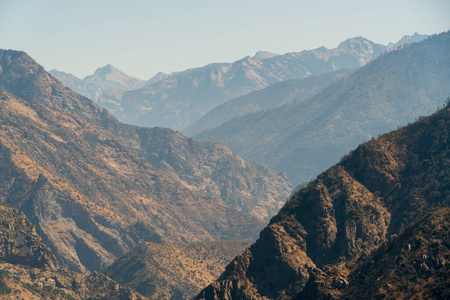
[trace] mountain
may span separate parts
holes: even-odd
[[[247,163],[226,148],[215,143],[198,143],[172,131],[159,128],[141,128],[121,123],[90,100],[61,85],[24,52],[0,50],[0,164],[0,181],[1,201],[21,209],[36,226],[45,243],[52,249],[59,262],[73,270],[84,272],[102,269],[141,241],[156,242],[188,242],[227,239],[252,239],[269,217],[286,199],[290,191],[290,185],[286,178],[265,167]],[[263,199],[269,206],[261,205],[257,199]],[[260,189],[267,181],[270,189]],[[184,153],[179,151],[182,145]]]
[[[190,136],[197,134],[204,130],[211,129],[235,118],[243,116],[252,113],[266,110],[278,107],[284,104],[303,101],[315,94],[338,79],[350,74],[351,70],[341,70],[328,73],[322,75],[312,76],[302,79],[293,79],[274,84],[261,90],[255,91],[243,96],[229,100],[217,106],[204,115],[194,124],[184,129],[183,132],[185,135]]]
[[[4,299],[40,299],[118,299],[128,300],[147,299],[128,288],[123,288],[103,274],[95,272],[88,276],[75,273],[59,266],[51,250],[42,243],[42,239],[36,233],[36,229],[23,213],[12,207],[0,205],[0,297]]]
[[[165,79],[169,77],[171,75],[166,74],[162,72],[160,72],[158,73],[147,81],[146,80],[145,86],[150,85],[154,83]]]
[[[429,213],[441,208],[450,206],[450,138],[450,102],[446,108],[415,123],[372,140],[361,145],[294,195],[261,233],[259,239],[247,250],[231,262],[221,276],[198,295],[197,299],[282,299],[299,296],[298,299],[303,299],[299,294],[314,295],[309,299],[340,299],[339,293],[325,295],[320,292],[321,287],[330,287],[345,292],[350,282],[356,288],[347,290],[349,298],[375,298],[374,294],[380,292],[397,293],[395,286],[412,279],[406,289],[423,286],[430,280],[431,286],[443,287],[448,273],[448,237],[449,215],[448,210],[430,217],[415,227],[408,227]],[[355,272],[351,274],[351,266],[360,257],[362,261]],[[401,273],[390,273],[388,269],[397,270]],[[375,251],[368,259],[363,256]],[[447,293],[440,288],[439,293]],[[432,278],[439,278],[435,283]]]
[[[429,37],[429,35],[422,35],[415,32],[413,36],[406,35],[395,44],[395,48],[405,45],[415,43],[420,42]]]
[[[278,171],[286,173],[291,182],[306,182],[334,163],[343,155],[360,143],[380,134],[389,131],[413,121],[421,115],[433,112],[450,93],[450,32],[445,32],[423,41],[383,55],[350,75],[332,84],[308,100],[284,105],[278,108],[251,114],[231,120],[213,129],[204,131],[192,138],[201,141],[218,141],[247,160],[265,164]]]
[[[118,69],[109,64],[101,68],[99,68],[91,75],[87,76],[81,80],[74,75],[56,70],[51,70],[49,73],[57,79],[64,85],[70,88],[74,91],[95,101],[107,90],[119,90],[124,91],[138,89],[144,86],[145,81],[126,74]]]
[[[7,263],[25,265],[33,267],[52,270],[56,269],[58,264],[56,258],[48,247],[44,245],[39,235],[37,235],[35,226],[29,221],[23,213],[12,207],[0,205],[0,243],[1,247],[0,254],[1,261]]]
[[[268,51],[259,51],[251,58],[255,59],[259,59],[261,60],[269,58],[280,55],[278,54],[272,53]]]
[[[214,198],[232,208],[252,215],[267,222],[282,207],[288,197],[292,187],[288,180],[283,174],[279,174],[272,170],[262,165],[248,163],[219,143],[201,143],[185,137],[181,134],[166,128],[155,127],[150,129],[145,128],[137,131],[141,142],[141,151],[139,155],[152,165],[168,173],[190,188]]]
[[[204,242],[177,244],[167,244],[141,243],[123,256],[119,258],[110,266],[106,269],[104,273],[124,286],[132,288],[151,299],[189,299],[196,295],[201,289],[218,277],[228,262],[251,244],[247,241],[217,241],[212,242]]]
[[[450,248],[449,232],[450,228],[450,211],[447,207],[428,215],[398,236],[393,237],[390,241],[383,245],[368,257],[358,262],[356,268],[349,274],[349,286],[343,294],[343,299],[366,299],[378,297],[411,299],[415,298],[432,299],[448,299],[450,295],[448,287],[450,283],[450,270],[449,266]]]
[[[386,46],[376,44],[361,37],[357,37],[343,42],[335,49],[320,48],[313,50],[274,56],[260,54],[255,57],[246,57],[233,63],[214,63],[206,66],[172,74],[168,78],[153,83],[138,90],[125,92],[112,98],[106,93],[99,98],[99,104],[109,110],[114,111],[114,115],[126,123],[144,126],[160,126],[180,130],[196,122],[203,115],[216,106],[226,101],[266,87],[277,82],[293,79],[300,79],[313,75],[318,75],[342,69],[354,69],[362,66],[387,50]]]

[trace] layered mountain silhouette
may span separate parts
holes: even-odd
[[[360,37],[345,41],[334,49],[319,48],[314,50],[260,58],[260,54],[254,57],[246,57],[233,63],[217,63],[172,74],[167,78],[149,85],[139,90],[103,95],[99,100],[99,104],[111,111],[121,120],[127,123],[145,126],[161,126],[180,130],[194,123],[204,114],[216,106],[226,101],[284,80],[305,78],[311,75],[317,75],[341,69],[347,69],[358,68],[387,50],[386,46],[373,43]]]
[[[90,275],[78,274],[58,265],[55,257],[49,248],[43,244],[40,236],[36,234],[36,228],[26,217],[23,213],[9,206],[0,205],[0,298],[5,299],[115,299],[130,300],[147,299],[130,289],[122,287],[104,275],[96,272]]]
[[[294,101],[299,102],[307,99],[320,91],[335,81],[350,74],[352,70],[341,70],[316,76],[311,76],[304,79],[293,79],[274,84],[264,89],[252,92],[246,95],[233,99],[229,100],[224,103],[217,106],[204,115],[194,124],[184,129],[183,133],[189,136],[197,134],[205,130],[214,128],[233,119],[257,112],[272,109]]]
[[[343,155],[363,141],[413,121],[420,116],[435,111],[450,94],[449,80],[450,76],[450,33],[446,32],[429,38],[424,41],[387,53],[348,76],[332,84],[316,95],[304,101],[293,102],[274,109],[250,114],[228,121],[213,129],[204,131],[192,137],[201,141],[217,141],[225,145],[248,161],[263,163],[279,171],[284,171],[293,183],[307,182],[335,162]],[[292,89],[287,84],[286,89]]]
[[[284,202],[290,192],[290,184],[286,178],[265,167],[247,163],[226,148],[216,143],[198,143],[170,130],[158,128],[141,128],[121,123],[90,100],[61,85],[24,52],[0,50],[0,57],[0,163],[0,186],[2,201],[21,209],[36,226],[45,243],[52,249],[60,263],[76,271],[94,271],[105,267],[140,241],[157,242],[179,242],[226,239],[252,239],[265,222]]]
[[[353,69],[361,67],[381,54],[405,43],[417,41],[426,36],[414,36],[414,38],[404,38],[396,45],[386,46],[374,43],[362,37],[357,37],[346,40],[333,50],[322,47],[313,50],[290,53],[279,55],[264,51],[258,52],[254,57],[246,57],[233,63],[216,63],[205,66],[171,74],[166,78],[166,74],[160,74],[150,80],[143,89],[127,92],[108,92],[101,96],[98,103],[110,111],[121,120],[127,123],[145,126],[160,126],[180,130],[195,123],[206,113],[216,106],[226,101],[266,87],[277,82],[293,79],[300,79],[313,75],[318,75],[342,69]]]
[[[434,114],[410,125],[362,144],[338,163],[321,174],[293,196],[260,234],[259,239],[247,250],[231,262],[221,276],[198,295],[197,299],[374,299],[390,297],[407,298],[419,297],[445,299],[448,295],[449,250],[450,162],[450,99],[446,107]],[[443,207],[447,209],[426,215]]]
[[[69,73],[67,73],[53,69],[49,73],[60,81],[64,85],[71,88],[74,91],[95,101],[105,92],[108,90],[115,90],[124,91],[138,89],[144,86],[145,81],[126,74],[110,64],[106,65],[106,66],[99,68],[92,74],[81,79]]]

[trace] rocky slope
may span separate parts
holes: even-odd
[[[357,262],[348,279],[348,286],[343,292],[342,299],[396,298],[411,299],[417,298],[428,299],[448,299],[450,295],[449,287],[450,283],[450,240],[449,236],[450,226],[450,210],[446,208],[430,214],[412,226],[406,229],[402,234],[394,237],[369,256]]]
[[[288,197],[291,186],[286,177],[262,165],[247,163],[227,148],[217,143],[201,143],[185,137],[181,134],[165,128],[154,127],[156,128],[142,128],[137,131],[141,141],[141,156],[152,165],[170,174],[181,181],[184,185],[194,190],[210,196],[222,202],[233,209],[251,214],[262,220],[268,221],[283,205]]]
[[[262,218],[264,212],[271,211],[287,198],[289,182],[278,174],[263,167],[248,164],[225,148],[218,145],[193,142],[172,131],[136,127],[122,124],[90,100],[79,95],[61,85],[23,52],[0,51],[0,116],[1,120],[0,135],[0,179],[1,200],[21,209],[37,226],[37,230],[52,249],[60,262],[74,270],[83,271],[101,269],[131,248],[139,241],[171,242],[242,238],[251,238],[264,223],[261,219],[230,207],[235,198],[219,195],[223,189],[231,194],[241,195],[239,199],[247,202],[233,206],[240,210],[245,210],[249,201],[249,212]],[[184,160],[196,157],[194,153],[181,153],[187,157],[172,155],[182,143],[188,143],[186,151],[197,148],[203,157],[192,163]],[[257,190],[261,180],[273,183],[275,189],[262,194]],[[191,172],[200,170],[208,175],[208,170],[219,175],[213,180]],[[264,211],[256,203],[259,196],[273,206]],[[250,175],[245,179],[235,174],[244,170]],[[151,165],[149,161],[163,165],[164,171]],[[207,186],[219,186],[217,190],[209,192]],[[182,142],[171,143],[172,137]],[[171,163],[176,171],[170,171]]]
[[[245,252],[232,261],[218,280],[203,290],[196,299],[281,299],[285,297],[293,297],[299,293],[313,290],[314,286],[328,284],[322,281],[335,276],[331,287],[347,286],[346,279],[348,272],[344,264],[378,248],[391,237],[402,232],[410,225],[430,212],[442,207],[450,207],[450,138],[450,104],[444,109],[413,124],[362,144],[339,163],[320,175],[306,187],[296,193],[260,234],[260,238]],[[364,277],[355,276],[353,280],[362,281],[360,287],[364,288]],[[373,263],[366,267],[361,265],[361,273],[372,268]],[[348,293],[350,297],[355,293],[364,294],[357,289]],[[389,289],[377,285],[377,290]],[[386,251],[384,247],[378,251]]]
[[[196,295],[201,289],[218,277],[230,260],[251,244],[247,241],[234,241],[230,241],[186,243],[182,244],[167,244],[141,243],[116,261],[103,272],[124,286],[132,288],[151,299],[189,299]]]
[[[291,102],[301,102],[317,93],[335,81],[350,74],[351,70],[340,70],[333,72],[316,76],[311,76],[304,79],[293,79],[274,84],[261,90],[255,91],[243,96],[229,100],[217,106],[204,115],[194,124],[182,130],[184,135],[191,136],[199,133],[204,130],[211,129],[231,120],[238,117],[261,111],[272,109]]]
[[[55,257],[49,248],[42,243],[42,239],[37,235],[35,226],[33,226],[23,213],[12,207],[0,205],[0,257],[2,262],[25,265],[38,268],[51,269],[56,269],[57,265],[58,265]]]
[[[96,273],[86,276],[69,271],[59,266],[51,250],[43,244],[41,239],[36,233],[36,229],[23,213],[12,207],[0,205],[0,297],[4,299],[85,299],[89,298],[102,299],[147,299],[128,288],[123,288],[103,274]]]
[[[344,78],[336,82],[306,101],[284,105],[278,108],[252,114],[234,119],[215,128],[192,137],[201,141],[216,141],[225,145],[248,161],[263,163],[278,171],[284,171],[292,182],[307,182],[337,161],[342,156],[360,143],[413,121],[421,115],[432,113],[450,93],[450,54],[450,33],[446,32],[395,51],[389,52]]]
[[[144,86],[145,81],[132,76],[128,75],[109,64],[97,69],[93,74],[80,79],[72,74],[59,71],[54,69],[48,72],[53,76],[59,80],[65,86],[70,88],[74,91],[95,101],[105,92],[109,90],[115,90],[124,91],[138,89]]]

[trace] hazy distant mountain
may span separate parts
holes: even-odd
[[[278,56],[279,54],[272,53],[268,51],[259,51],[251,58],[256,59],[258,59],[262,60],[268,58],[275,57],[273,56]]]
[[[425,39],[429,37],[429,35],[422,35],[415,32],[413,36],[406,35],[395,44],[395,47],[398,47],[406,44],[410,44],[418,42],[420,42]]]
[[[251,114],[227,122],[218,127],[198,134],[194,138],[203,141],[219,141],[249,161],[263,163],[279,171],[285,171],[292,182],[304,182],[320,173],[359,143],[412,121],[420,115],[433,112],[450,94],[450,33],[446,32],[396,51],[389,52],[346,78],[341,79],[310,99],[299,103],[287,104],[275,109]]]
[[[182,131],[184,135],[191,136],[197,134],[204,130],[216,127],[234,118],[243,116],[247,114],[278,107],[294,101],[298,102],[303,101],[315,94],[330,84],[334,81],[353,72],[349,70],[341,70],[330,73],[315,76],[311,76],[304,79],[293,79],[274,84],[264,89],[252,92],[246,95],[233,99],[227,101],[217,106],[204,115],[194,124],[188,127]]]
[[[165,79],[169,77],[171,75],[166,74],[162,72],[160,72],[158,73],[147,81],[145,82],[145,86],[150,85],[154,83]]]
[[[342,69],[354,69],[362,66],[384,52],[388,50],[386,46],[376,44],[361,37],[356,37],[343,42],[335,49],[320,48],[313,50],[274,56],[265,52],[261,52],[254,57],[246,57],[233,63],[218,63],[173,74],[167,78],[153,83],[138,90],[124,92],[113,99],[106,93],[99,98],[99,104],[108,109],[115,112],[115,116],[127,123],[145,126],[160,126],[175,129],[182,129],[198,120],[211,109],[227,100],[232,99],[281,81],[304,78],[313,75],[318,75]]]
[[[92,271],[101,269],[141,241],[158,242],[180,242],[225,239],[253,239],[257,232],[284,203],[290,192],[290,183],[285,177],[266,167],[248,163],[218,143],[199,143],[169,129],[157,128],[142,128],[121,123],[92,101],[63,86],[24,52],[0,49],[0,188],[1,200],[22,210],[36,226],[45,243],[52,249],[60,262],[74,270]]]
[[[73,90],[77,92],[83,90],[84,83],[81,79],[72,74],[60,71],[54,69],[48,72],[54,77],[58,79],[64,85],[71,88]]]
[[[64,85],[70,88],[74,91],[95,101],[97,101],[99,96],[108,90],[121,90],[125,91],[129,90],[138,89],[144,86],[145,81],[132,76],[128,75],[109,64],[101,68],[98,68],[93,75],[86,76],[82,80],[71,74],[52,69],[49,73],[57,79]]]
[[[196,299],[382,299],[448,299],[450,245],[449,237],[450,223],[450,105],[438,112],[415,123],[360,145],[340,162],[321,174],[293,196],[260,234],[260,238],[248,249],[231,261],[219,278],[202,291]],[[435,44],[443,42],[448,36],[428,41]],[[428,48],[417,45],[416,50]]]

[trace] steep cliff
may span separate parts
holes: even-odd
[[[448,107],[428,117],[423,118],[415,123],[362,144],[339,163],[320,175],[306,187],[296,193],[261,233],[259,239],[243,254],[232,261],[219,279],[201,292],[197,299],[267,299],[291,297],[301,292],[312,276],[325,278],[334,272],[338,274],[336,284],[347,285],[344,280],[348,270],[342,263],[348,262],[378,248],[392,236],[400,233],[407,227],[428,213],[441,207],[450,207],[450,138],[450,108]]]
[[[5,299],[83,299],[91,298],[102,299],[127,299],[131,300],[146,299],[129,288],[124,288],[104,275],[96,272],[88,276],[81,275],[59,266],[54,255],[48,247],[43,244],[40,236],[36,234],[36,229],[23,213],[12,207],[0,205],[0,298]]]

